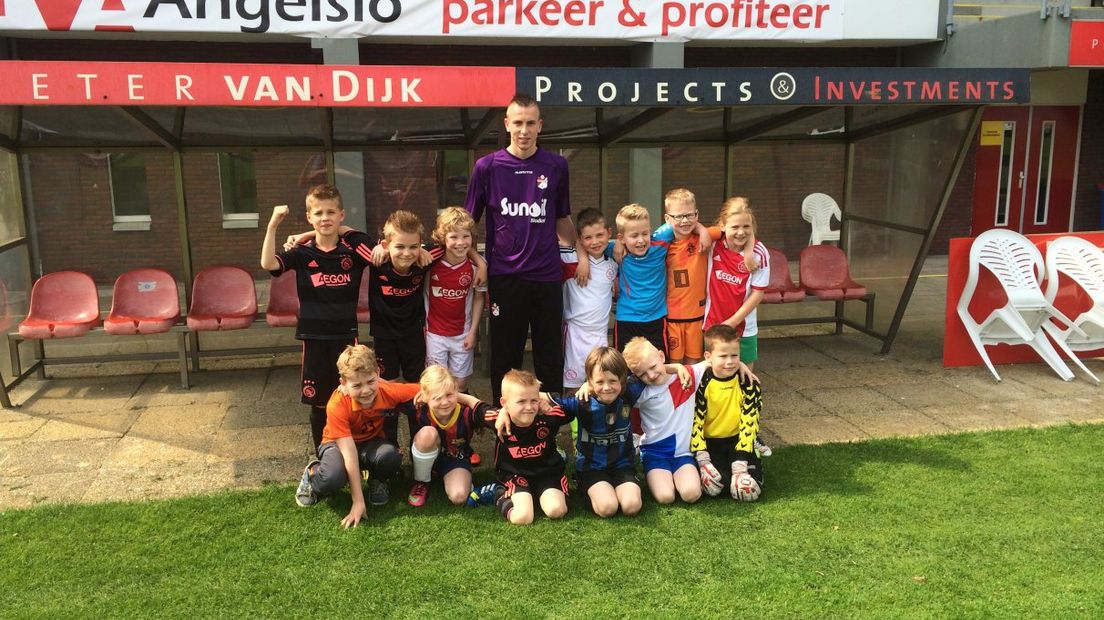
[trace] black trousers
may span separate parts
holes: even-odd
[[[509,369],[521,369],[527,333],[531,332],[534,372],[542,384],[542,391],[562,391],[563,355],[561,323],[563,314],[562,287],[561,282],[535,282],[508,275],[489,276],[488,290],[491,307],[489,320],[490,332],[490,361],[493,404],[497,407],[501,393],[501,379]]]

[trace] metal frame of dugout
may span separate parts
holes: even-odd
[[[701,109],[657,106],[639,108],[579,107],[541,103],[547,130],[540,135],[543,148],[598,149],[598,203],[610,214],[610,154],[612,150],[694,146],[724,147],[724,195],[731,195],[735,187],[733,165],[736,149],[749,144],[788,144],[810,141],[844,148],[843,190],[840,247],[850,255],[850,232],[860,227],[913,238],[915,250],[891,319],[883,330],[876,325],[872,292],[859,318],[848,316],[846,303],[836,302],[830,315],[759,320],[763,326],[833,322],[837,335],[846,326],[880,340],[882,355],[889,352],[981,117],[982,105],[826,105],[712,106],[704,116]],[[324,152],[327,180],[335,179],[335,153],[395,149],[465,149],[470,170],[478,151],[503,146],[506,137],[500,129],[501,108],[462,107],[449,109],[403,108],[310,108],[313,132],[301,132],[292,127],[287,137],[189,137],[189,118],[195,108],[148,108],[120,106],[111,108],[121,122],[136,126],[148,138],[144,144],[120,143],[97,137],[68,136],[40,146],[26,139],[24,120],[34,122],[35,108],[16,107],[6,126],[0,126],[0,150],[16,155],[20,194],[27,234],[0,245],[0,254],[27,248],[30,266],[40,264],[36,238],[34,200],[26,186],[29,177],[25,155],[44,153],[100,153],[114,151],[166,151],[171,152],[180,242],[180,270],[185,283],[194,277],[182,154],[191,152],[262,151]],[[922,224],[868,214],[855,208],[857,185],[856,154],[865,142],[947,121],[956,143],[943,145],[950,158],[941,164],[935,201],[923,204]],[[181,342],[176,353],[127,356],[47,358],[41,340],[35,343],[36,361],[24,371],[15,343],[11,347],[16,376],[0,385],[0,404],[11,407],[8,392],[35,371],[42,377],[48,364],[179,358],[183,386],[189,382],[183,358],[185,347],[196,371],[199,356],[272,353],[280,349],[266,348],[203,352],[196,338],[190,348],[182,342],[186,335],[175,327]],[[356,118],[386,117],[397,128],[391,135],[350,139],[335,129],[335,118],[343,127]],[[828,116],[842,119],[842,127],[832,132],[809,131],[811,121]],[[423,119],[452,119],[447,125],[428,128],[419,125]],[[254,108],[234,109],[234,119]],[[185,286],[185,308],[191,304],[190,290]],[[685,126],[683,134],[671,133],[671,127]],[[85,108],[66,110],[79,118]]]

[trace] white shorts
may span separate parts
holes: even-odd
[[[586,359],[592,350],[598,347],[608,346],[608,326],[596,327],[584,326],[570,322],[565,322],[563,330],[564,334],[564,362],[563,384],[565,388],[578,388],[586,382],[585,363]]]
[[[426,365],[436,364],[446,367],[457,379],[464,379],[473,375],[474,365],[474,350],[464,350],[463,346],[464,336],[445,336],[437,335],[426,331]]]

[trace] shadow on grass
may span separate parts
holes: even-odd
[[[903,467],[921,467],[938,472],[959,473],[970,471],[972,463],[955,455],[969,448],[972,438],[963,434],[924,439],[890,439],[848,444],[807,445],[786,447],[776,450],[774,455],[764,460],[765,489],[762,501],[766,502],[814,494],[829,493],[836,495],[866,495],[874,490],[871,485],[860,480],[857,473],[860,468],[867,466],[897,465]]]

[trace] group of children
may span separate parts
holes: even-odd
[[[584,501],[600,517],[639,512],[642,495],[636,472],[637,445],[650,492],[658,502],[697,501],[703,492],[754,502],[762,486],[760,455],[768,454],[757,438],[761,401],[758,382],[748,369],[757,358],[755,310],[769,277],[768,254],[754,236],[754,218],[745,198],[727,200],[716,228],[699,225],[694,195],[684,188],[667,193],[664,214],[671,222],[652,231],[646,208],[630,204],[617,213],[617,241],[613,241],[600,210],[586,209],[576,216],[577,247],[586,251],[588,281],[572,278],[580,258],[575,248],[560,248],[564,269],[565,390],[579,388],[576,394],[543,393],[534,374],[515,369],[502,378],[500,402],[489,405],[465,393],[483,300],[485,264],[474,248],[474,221],[464,209],[447,208],[438,216],[431,247],[422,247],[423,228],[413,214],[400,210],[389,216],[378,246],[364,234],[344,227],[340,196],[332,186],[318,186],[307,193],[307,217],[314,231],[290,238],[283,252],[276,253],[275,233],[288,208],[275,208],[262,247],[261,265],[275,274],[295,270],[301,303],[297,337],[304,341],[303,401],[312,406],[312,427],[318,457],[305,467],[295,500],[304,507],[349,483],[354,505],[341,524],[354,527],[366,514],[366,503],[383,504],[388,500],[387,481],[397,473],[401,462],[396,430],[399,415],[409,418],[414,482],[407,501],[414,506],[425,504],[429,480],[440,478],[452,503],[495,503],[510,523],[531,523],[537,503],[551,519],[566,514],[568,489],[564,458],[555,444],[558,428],[575,420],[575,479]],[[472,434],[479,428],[496,429],[495,482],[476,488],[472,485]],[[370,323],[376,351],[356,343],[355,305],[365,267],[369,278]],[[617,293],[614,347],[606,346],[614,289]],[[360,482],[362,471],[368,474],[367,503]]]

